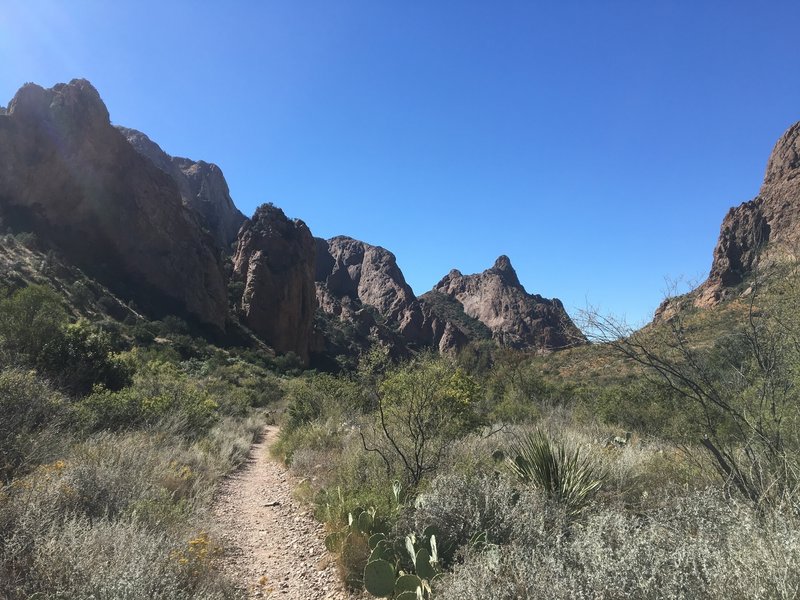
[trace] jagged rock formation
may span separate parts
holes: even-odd
[[[432,333],[431,324],[397,264],[394,255],[386,249],[343,236],[338,236],[327,240],[316,238],[316,289],[319,312],[317,327],[320,337],[317,350],[319,355],[353,357],[362,353],[376,342],[390,349],[395,356],[404,356],[412,346],[417,348],[430,345]]]
[[[141,308],[156,314],[183,314],[221,331],[228,313],[223,271],[211,238],[202,231],[195,216],[183,206],[176,182],[137,153],[121,133],[110,124],[109,114],[96,89],[86,80],[75,80],[46,89],[34,84],[23,85],[0,118],[0,221],[4,226],[35,232],[48,243],[56,246],[69,259],[126,299],[134,299]]]
[[[557,349],[584,342],[583,336],[572,323],[558,300],[550,300],[526,294],[506,256],[500,257],[493,268],[479,275],[465,276],[454,270],[432,290],[418,299],[405,281],[393,254],[386,250],[348,237],[341,236],[326,240],[316,239],[317,253],[316,283],[318,305],[324,314],[348,325],[351,338],[356,340],[355,346],[362,348],[375,339],[401,353],[410,347],[433,347],[444,353],[458,352],[470,342],[494,339],[503,346],[542,350]],[[338,329],[335,336],[328,332],[328,350],[331,351],[331,338],[342,335]],[[335,352],[343,352],[341,342]]]
[[[139,153],[147,158],[176,182],[184,204],[197,214],[202,226],[210,232],[219,247],[227,253],[235,240],[239,230],[246,218],[235,206],[231,198],[228,186],[221,169],[215,164],[178,157],[172,157],[165,152],[145,134],[134,129],[117,127]]]
[[[315,244],[309,229],[301,220],[289,220],[280,208],[266,204],[259,207],[252,218],[243,225],[240,231],[233,260],[234,278],[243,283],[243,292],[239,309],[244,323],[279,353],[295,352],[307,366],[312,342],[312,328],[316,307],[314,277],[315,273]]]
[[[321,291],[318,295],[322,308],[334,315],[338,309],[335,302],[346,299],[374,308],[390,328],[398,333],[408,343],[426,343],[429,339],[429,332],[425,331],[424,324],[425,319],[420,305],[398,266],[394,255],[386,249],[343,236],[339,236],[328,240],[316,239],[317,263],[315,279]]]
[[[790,127],[777,142],[768,161],[764,181],[757,197],[730,210],[723,220],[719,239],[714,252],[712,265],[708,279],[695,292],[695,304],[699,306],[712,306],[734,294],[734,288],[758,267],[766,268],[778,261],[797,256],[800,242],[800,122]]]
[[[436,285],[433,291],[456,300],[463,308],[465,314],[481,322],[490,330],[493,338],[502,346],[521,349],[554,350],[585,343],[585,338],[571,320],[558,299],[546,299],[538,295],[527,294],[520,282],[507,256],[499,256],[493,267],[479,274],[465,276],[457,270],[453,270]]]

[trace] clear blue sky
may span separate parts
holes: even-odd
[[[0,104],[5,104],[26,80],[48,85],[85,76],[100,90],[115,123],[143,130],[170,153],[218,163],[225,172],[236,204],[248,215],[258,203],[273,201],[290,216],[303,218],[317,237],[345,234],[391,249],[416,293],[425,292],[453,267],[469,273],[488,268],[499,254],[508,254],[528,292],[560,297],[572,312],[589,302],[636,322],[648,319],[662,297],[666,279],[706,277],[722,217],[729,207],[756,195],[769,152],[779,135],[800,117],[800,73],[797,56],[800,2],[612,2],[570,2],[427,0],[165,2],[4,0],[0,8]]]

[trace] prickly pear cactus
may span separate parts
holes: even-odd
[[[382,559],[378,559],[370,562],[366,565],[364,573],[364,585],[366,590],[372,595],[378,597],[389,597],[394,594],[395,586],[396,573],[393,565],[387,561]]]

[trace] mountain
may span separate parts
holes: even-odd
[[[478,274],[464,276],[459,270],[453,270],[434,287],[433,292],[449,298],[460,304],[465,315],[479,321],[491,332],[491,336],[502,346],[516,349],[556,350],[585,343],[585,337],[573,323],[558,299],[546,299],[541,296],[528,294],[521,284],[509,258],[503,255],[499,257],[491,268]]]
[[[236,207],[231,198],[228,186],[221,169],[217,165],[203,161],[194,161],[188,158],[172,157],[165,152],[145,134],[137,130],[123,127],[117,127],[135,149],[176,182],[184,205],[195,212],[204,228],[209,231],[219,247],[228,253],[246,217]]]
[[[777,142],[768,160],[764,180],[758,195],[753,199],[731,209],[723,220],[708,279],[693,293],[695,305],[703,307],[713,306],[736,295],[740,284],[746,281],[756,270],[767,271],[773,266],[797,256],[797,249],[800,242],[800,121],[791,126]]]
[[[429,341],[429,332],[425,331],[424,317],[420,304],[397,265],[395,256],[384,248],[372,245],[344,236],[338,236],[326,241],[316,238],[316,271],[315,280],[318,285],[318,299],[328,312],[333,313],[338,309],[333,303],[340,302],[345,298],[373,308],[382,316],[388,326],[395,331],[408,343],[425,343]]]
[[[237,308],[243,322],[268,344],[281,353],[293,352],[308,366],[316,304],[314,279],[315,269],[315,249],[314,240],[308,228],[301,220],[289,220],[280,208],[267,204],[257,208],[253,217],[241,227],[233,260],[233,279],[241,284],[241,299]]]
[[[500,257],[493,268],[479,275],[465,276],[454,270],[430,292],[418,299],[406,282],[393,254],[386,249],[343,236],[325,240],[317,239],[316,274],[317,299],[320,309],[327,319],[328,352],[343,352],[341,322],[349,325],[350,339],[346,341],[360,348],[368,346],[370,339],[379,341],[401,354],[411,348],[432,347],[442,352],[457,352],[470,342],[493,339],[502,346],[538,350],[553,350],[585,342],[583,336],[572,323],[559,300],[549,300],[525,293],[507,256]],[[331,348],[332,338],[339,338],[339,348]],[[331,327],[331,321],[338,322],[340,327]]]
[[[78,79],[46,89],[34,84],[23,85],[0,118],[0,222],[4,228],[33,232],[78,266],[123,297],[155,315],[182,314],[220,333],[224,329],[228,311],[223,266],[212,238],[201,227],[195,214],[183,205],[177,182],[139,153],[110,122],[108,110],[93,86],[86,80]]]
[[[281,209],[265,203],[248,219],[234,206],[223,173],[215,164],[170,156],[142,131],[112,126],[106,106],[88,80],[77,79],[48,89],[26,83],[0,114],[0,227],[14,232],[34,232],[44,244],[118,297],[150,317],[179,314],[220,334],[237,319],[279,353],[294,352],[306,366],[315,356],[328,364],[334,356],[351,361],[377,343],[389,347],[396,356],[404,356],[426,347],[453,354],[472,342],[492,340],[503,346],[541,351],[560,349],[584,341],[559,302],[526,293],[507,257],[500,257],[492,269],[468,277],[454,270],[423,298],[416,298],[390,250],[344,236],[316,240],[302,220],[288,219]]]

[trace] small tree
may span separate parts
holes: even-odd
[[[376,410],[370,419],[370,425],[361,431],[364,450],[379,453],[386,466],[388,476],[395,476],[400,471],[407,485],[415,488],[425,475],[434,469],[453,442],[466,433],[478,427],[480,423],[476,408],[481,393],[478,384],[462,370],[441,358],[427,355],[390,370],[377,384],[375,391]]]

